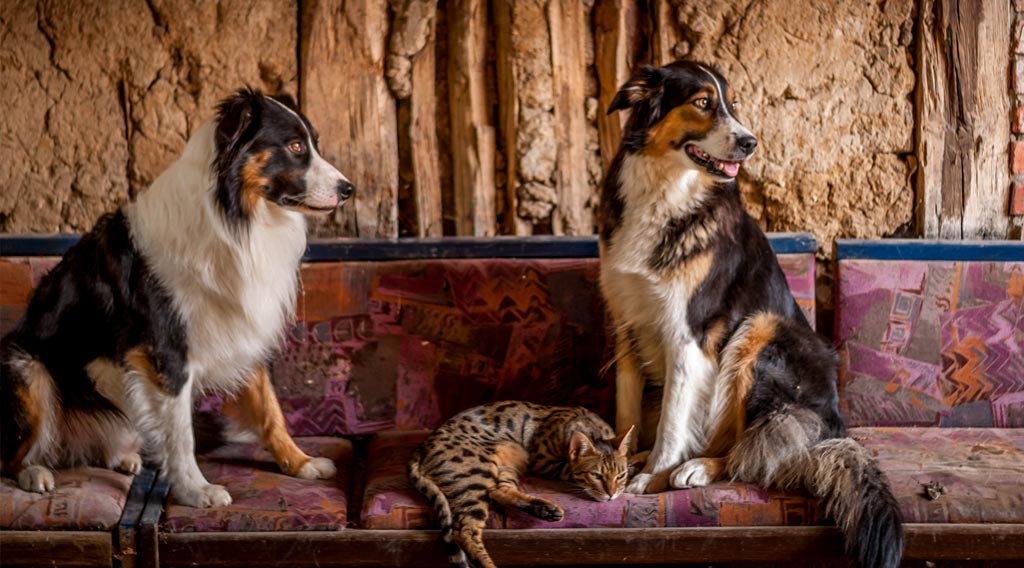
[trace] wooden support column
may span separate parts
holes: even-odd
[[[495,180],[495,128],[491,123],[485,83],[486,78],[485,59],[487,39],[487,2],[483,0],[453,0],[448,4],[449,18],[448,84],[451,127],[451,149],[456,228],[457,234],[467,236],[492,236],[496,233],[495,204],[496,191]],[[514,207],[510,214],[514,216]]]
[[[634,66],[638,45],[639,15],[636,0],[599,0],[594,8],[593,20],[595,28],[595,57],[599,88],[597,125],[599,132],[600,151],[605,170],[610,166],[620,142],[622,129],[628,116],[627,112],[619,112],[612,115],[606,113],[619,88],[627,81]]]
[[[499,121],[503,150],[505,156],[507,177],[505,192],[505,215],[504,232],[514,235],[529,235],[532,231],[531,225],[518,215],[519,162],[517,146],[519,123],[521,85],[518,79],[519,73],[516,57],[517,45],[521,40],[515,21],[515,6],[512,0],[493,0],[492,5],[493,15],[496,31],[496,61],[497,87],[499,99]]]
[[[383,77],[388,25],[388,5],[377,0],[304,0],[301,5],[300,72],[300,106],[321,134],[321,149],[326,159],[339,168],[355,184],[354,198],[336,213],[343,234],[368,238],[397,236],[398,166],[396,112],[395,102]]]
[[[1012,3],[1006,0],[922,0],[918,10],[919,19],[917,107],[917,155],[919,166],[916,180],[919,222],[925,238],[1006,238],[1009,226],[1008,205],[1010,186],[1009,165],[1010,125],[1011,113],[1008,81],[1010,64],[1008,40],[1011,28]]]
[[[399,136],[403,138],[400,142],[400,175],[403,185],[410,184],[412,188],[416,237],[439,237],[443,235],[441,188],[436,118],[435,67],[435,48],[437,0],[391,0],[394,15],[389,42],[386,64],[386,76],[392,92],[399,101]]]
[[[651,16],[653,20],[653,35],[651,39],[652,49],[652,64],[659,66],[666,65],[678,59],[675,55],[675,46],[682,38],[674,8],[669,0],[651,0]]]
[[[588,182],[586,151],[585,80],[586,62],[584,50],[586,34],[583,6],[577,0],[551,0],[548,7],[551,44],[555,126],[557,141],[557,176],[558,202],[552,217],[553,234],[581,235],[594,233],[593,201]]]

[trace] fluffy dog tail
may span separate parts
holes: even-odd
[[[736,479],[767,486],[803,487],[824,501],[828,515],[834,519],[844,536],[846,552],[862,568],[894,568],[899,566],[903,551],[904,539],[901,516],[897,502],[876,462],[864,448],[849,438],[835,438],[820,440],[825,429],[822,419],[808,409],[788,407],[757,420],[745,431],[728,458],[728,471]]]

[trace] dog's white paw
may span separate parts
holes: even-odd
[[[51,491],[55,488],[55,480],[53,472],[47,467],[39,465],[30,465],[25,467],[19,472],[18,481],[20,488],[25,491],[29,491],[39,493],[45,493]]]
[[[115,470],[126,474],[133,475],[138,474],[142,468],[142,457],[136,452],[125,455],[114,468]]]
[[[327,458],[319,457],[314,457],[304,464],[295,476],[304,479],[328,479],[332,478],[336,475],[337,471],[336,467],[333,461]]]
[[[699,487],[707,485],[712,482],[704,464],[698,460],[690,460],[675,469],[671,475],[670,480],[670,485],[674,488],[678,489],[692,487]]]
[[[189,488],[177,489],[172,484],[172,494],[177,502],[184,505],[199,508],[204,508],[226,506],[232,504],[232,498],[224,486],[212,484],[207,484]]]
[[[642,473],[635,475],[626,488],[626,492],[636,494],[648,494],[661,493],[668,489],[668,472],[655,474],[649,473]]]

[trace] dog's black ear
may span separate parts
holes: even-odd
[[[264,101],[264,97],[262,93],[249,87],[245,87],[229,97],[221,101],[217,108],[217,118],[216,141],[218,153],[222,155],[232,153],[245,138],[247,133],[255,132],[258,126],[258,120]]]
[[[632,78],[623,85],[613,99],[607,112],[609,115],[616,111],[632,107],[647,100],[654,110],[659,106],[663,85],[664,77],[660,68],[649,66],[643,66],[634,74]]]

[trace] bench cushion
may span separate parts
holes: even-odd
[[[886,474],[900,503],[905,522],[922,523],[1024,523],[1024,429],[946,428],[856,428],[849,431],[852,437],[871,451]],[[925,494],[929,484],[933,484],[934,499]]]
[[[81,467],[72,469],[58,470],[55,476],[56,487],[52,492],[45,494],[22,491],[14,480],[7,477],[0,478],[0,528],[16,530],[109,530],[118,523],[125,505],[132,477],[111,470],[91,467]]]
[[[841,407],[851,426],[1024,427],[1024,262],[982,261],[967,262],[907,260],[842,259],[838,264],[836,340],[841,347]]]
[[[334,461],[338,470],[337,477],[329,480],[306,480],[282,474],[268,452],[255,444],[229,444],[199,459],[200,468],[210,483],[225,485],[234,502],[226,507],[201,509],[175,504],[172,497],[167,505],[161,530],[169,532],[270,531],[331,531],[346,527],[349,480],[351,476],[353,452],[351,442],[342,438],[310,437],[296,439],[297,444],[309,455],[327,457]]]
[[[656,495],[624,495],[613,501],[600,503],[575,494],[568,483],[532,478],[527,478],[521,483],[525,491],[548,499],[560,505],[566,512],[564,521],[549,524],[517,510],[493,511],[488,525],[493,528],[540,528],[623,527],[763,526],[820,524],[825,521],[823,512],[817,501],[797,493],[763,489],[746,484],[726,483],[693,490],[672,491]],[[367,480],[362,513],[362,527],[372,529],[410,529],[436,527],[430,505],[407,481],[405,467],[417,445],[429,434],[422,432],[387,432],[379,434],[371,441],[367,467]]]

